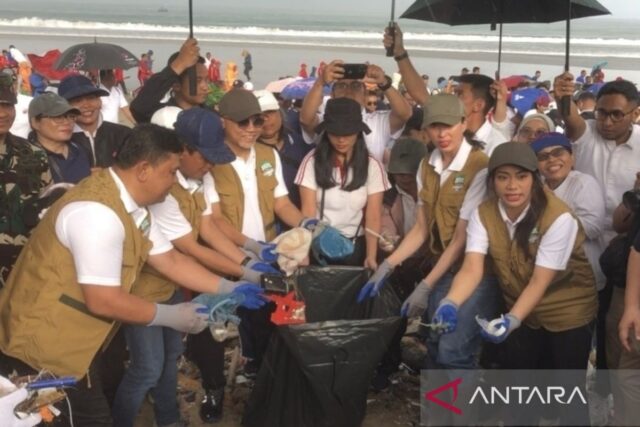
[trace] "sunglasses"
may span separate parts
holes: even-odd
[[[373,101],[375,102],[367,102],[367,105],[370,106],[377,106],[377,102]]]
[[[364,86],[362,82],[358,81],[353,81],[349,82],[343,81],[338,81],[334,83],[333,88],[335,90],[359,90],[363,88]]]
[[[529,128],[523,127],[518,133],[518,134],[525,138],[532,138],[532,137],[536,139],[548,133],[548,131],[544,130],[537,130],[535,131]]]
[[[255,115],[235,123],[241,128],[247,128],[251,124],[255,127],[260,127],[264,125],[265,121],[264,117],[261,115]]]
[[[608,111],[601,108],[597,108],[594,112],[595,119],[599,121],[605,121],[608,116],[613,123],[622,121],[625,117],[635,111],[635,108],[634,108],[627,112],[620,110],[616,110]]]
[[[539,162],[543,162],[547,161],[551,158],[559,158],[563,156],[565,152],[570,152],[564,147],[558,147],[550,151],[543,153],[539,153],[537,154],[537,158]]]

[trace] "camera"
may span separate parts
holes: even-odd
[[[368,66],[367,64],[342,64],[341,66],[344,70],[344,74],[342,79],[352,79],[356,80],[363,79],[366,74]]]

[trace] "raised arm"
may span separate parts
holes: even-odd
[[[300,112],[300,122],[303,129],[308,135],[314,135],[318,121],[317,112],[323,101],[323,88],[325,84],[329,84],[343,76],[343,70],[340,65],[345,62],[341,60],[334,60],[324,67],[322,75],[318,77],[310,90],[305,97]]]
[[[394,46],[394,58],[397,63],[399,71],[402,77],[403,84],[413,99],[420,105],[424,105],[428,99],[429,95],[423,80],[414,67],[403,44],[403,35],[397,23],[395,23],[395,37],[391,36],[386,29],[383,41],[385,48],[389,47],[393,42]]]
[[[566,116],[566,112],[560,111],[563,115],[563,119],[565,123],[567,136],[574,142],[578,140],[584,133],[586,129],[586,123],[579,113],[577,107],[573,101],[571,101],[569,114]],[[566,72],[554,78],[554,97],[558,100],[565,96],[569,96],[572,100],[575,89],[574,78],[572,74],[568,72]]]

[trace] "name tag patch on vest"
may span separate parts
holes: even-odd
[[[536,242],[539,238],[540,234],[537,226],[533,228],[533,229],[531,232],[528,240],[530,244],[532,244]]]
[[[149,236],[151,223],[150,220],[150,216],[148,212],[147,213],[143,219],[139,227],[144,236],[147,237]]]
[[[453,186],[453,190],[457,192],[461,191],[463,189],[465,180],[464,175],[456,175],[454,179]]]
[[[268,161],[263,161],[261,165],[260,164],[260,169],[263,175],[268,177],[273,176],[273,175],[275,171],[273,165]]]

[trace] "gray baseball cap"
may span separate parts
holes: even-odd
[[[425,144],[417,140],[409,138],[401,138],[396,141],[391,150],[389,162],[387,168],[388,173],[395,174],[416,174],[421,162],[426,155],[427,151]]]
[[[248,118],[262,113],[259,102],[255,95],[251,92],[243,89],[232,89],[225,94],[221,99],[218,105],[219,111],[221,116],[229,119],[235,122],[239,122]]]
[[[507,142],[497,146],[491,154],[488,165],[488,173],[490,174],[499,167],[507,165],[517,166],[529,171],[533,172],[537,171],[538,161],[536,156],[530,145],[516,142]]]
[[[424,113],[423,128],[435,123],[442,123],[451,126],[458,124],[465,117],[464,108],[457,96],[450,94],[438,94],[440,95],[430,96],[424,107]]]
[[[42,116],[44,115],[54,117],[60,116],[70,112],[80,115],[80,110],[71,106],[64,98],[56,94],[49,92],[47,92],[38,96],[31,101],[28,108],[28,115],[30,120],[36,117]]]

